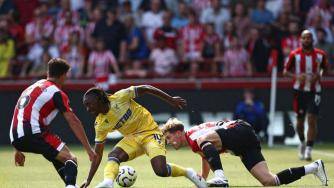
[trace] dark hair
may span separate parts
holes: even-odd
[[[98,100],[102,102],[103,104],[107,104],[109,103],[108,94],[101,89],[96,87],[91,87],[93,88],[88,89],[84,95],[85,98],[88,95],[93,95],[98,98]]]
[[[64,74],[65,74],[69,71],[70,67],[70,66],[66,61],[66,60],[59,58],[53,58],[49,60],[48,65],[48,75],[49,77],[53,77],[58,78]]]

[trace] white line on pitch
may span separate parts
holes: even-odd
[[[313,150],[313,154],[314,153],[325,156],[329,157],[333,157],[334,159],[334,153],[324,152],[326,151]]]

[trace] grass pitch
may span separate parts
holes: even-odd
[[[13,156],[13,149],[9,147],[0,146],[0,188],[55,188],[64,187],[64,185],[58,176],[51,163],[47,162],[42,156],[31,154],[26,154],[26,161],[24,167],[15,167]],[[173,178],[163,178],[155,176],[147,156],[143,156],[124,164],[132,166],[137,170],[138,177],[134,187],[141,188],[161,188],[195,187],[190,181],[183,177]],[[273,148],[264,148],[263,153],[272,172],[276,173],[286,168],[299,166],[307,164],[307,162],[298,160],[296,148],[292,147],[283,147],[277,146]],[[260,183],[252,177],[244,167],[239,158],[229,154],[225,154],[220,156],[231,187],[249,187],[260,186]],[[169,147],[167,155],[168,161],[187,167],[191,167],[200,172],[200,157],[187,149],[176,151]],[[329,179],[334,180],[334,145],[317,145],[313,155],[314,160],[320,158],[324,161]],[[79,169],[77,181],[78,185],[86,178],[90,165],[88,158],[82,147],[69,146],[73,153],[77,156],[79,164]],[[304,177],[300,180],[289,185],[289,187],[320,187],[320,182],[312,174]],[[94,178],[90,187],[93,187],[103,180],[103,170],[106,162],[107,154],[112,149],[112,145],[107,145],[105,149],[103,161]],[[334,187],[334,183],[330,181],[328,187]]]

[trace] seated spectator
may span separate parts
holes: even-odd
[[[186,63],[190,63],[190,78],[194,78],[196,76],[199,62],[203,60],[201,55],[203,46],[204,34],[205,34],[203,26],[198,22],[197,15],[195,11],[191,10],[188,15],[189,21],[188,25],[187,25],[180,30],[180,55],[182,56],[182,60]]]
[[[311,23],[309,29],[311,32],[313,36],[314,44],[317,44],[318,40],[317,38],[316,31],[319,28],[323,28],[325,30],[326,34],[326,42],[331,43],[332,43],[334,39],[333,40],[333,35],[331,29],[329,25],[325,26],[327,25],[322,24],[323,22],[323,18],[321,14],[317,14],[312,18]]]
[[[28,62],[24,65],[22,73],[22,75],[26,74],[32,76],[41,76],[46,74],[47,66],[48,59],[53,58],[59,57],[60,55],[59,51],[57,47],[57,46],[52,43],[51,44],[50,38],[43,37],[40,41],[35,43],[29,50],[27,56],[27,58]]]
[[[222,40],[222,47],[224,50],[230,48],[231,44],[231,41],[234,36],[236,36],[236,28],[234,22],[230,21],[226,21],[228,22],[225,22],[224,31],[224,38]]]
[[[263,25],[264,24],[269,24],[273,22],[274,20],[273,14],[268,10],[265,7],[265,0],[258,0],[257,3],[256,7],[251,13],[251,21],[255,24],[259,26]]]
[[[76,11],[72,11],[71,3],[70,0],[61,0],[60,2],[60,6],[61,6],[60,10],[57,14],[56,19],[56,26],[59,27],[64,25],[66,21],[68,13],[69,11],[71,14],[71,22],[75,24],[75,25],[79,25],[79,19],[80,17],[78,12]]]
[[[178,62],[175,52],[173,49],[168,47],[166,43],[166,38],[162,36],[161,36],[157,39],[157,43],[156,48],[153,49],[150,55],[150,60],[153,62],[154,66],[154,73],[158,76],[162,77],[168,75],[172,73],[173,69]]]
[[[172,50],[176,50],[177,49],[177,45],[178,31],[174,28],[171,25],[172,12],[168,11],[165,11],[163,15],[163,25],[155,30],[154,35],[154,39],[156,39],[162,36],[166,39],[166,43],[168,47],[174,49]]]
[[[71,66],[68,77],[73,78],[78,78],[82,76],[83,72],[84,63],[85,59],[85,55],[83,45],[81,41],[80,40],[80,33],[76,31],[72,31],[74,32],[70,33],[69,42],[64,48],[62,52],[62,56]]]
[[[240,2],[235,5],[235,6],[232,13],[232,21],[236,31],[238,37],[241,38],[243,43],[246,41],[248,36],[249,30],[251,26],[251,22],[249,18],[247,10],[244,5],[244,4]]]
[[[283,52],[285,58],[287,58],[291,51],[296,49],[301,46],[300,41],[299,29],[299,25],[298,22],[294,21],[290,21],[289,24],[288,28],[289,30],[289,34],[288,36],[283,38],[281,42],[281,44]]]
[[[87,75],[90,77],[94,77],[96,81],[96,85],[99,87],[103,88],[104,90],[108,89],[109,85],[110,67],[110,65],[113,69],[113,71],[116,75],[118,78],[121,74],[115,57],[111,51],[105,48],[105,43],[103,39],[97,39],[96,44],[96,50],[92,51],[89,56],[88,65],[88,71]]]
[[[252,91],[248,89],[244,91],[244,96],[243,94],[244,99],[237,104],[233,119],[241,119],[250,123],[253,127],[256,133],[262,138],[267,135],[267,128],[269,123],[267,115],[264,106],[263,102],[262,102],[258,100],[254,100],[254,95]]]
[[[241,45],[240,41],[237,37],[233,37],[231,41],[231,47],[225,51],[223,58],[223,63],[224,61],[223,68],[223,76],[250,76],[252,73],[250,59],[248,54],[245,48]]]
[[[146,76],[147,71],[143,69],[142,64],[149,56],[149,49],[147,45],[143,34],[141,30],[134,23],[134,18],[131,16],[126,16],[128,17],[124,18],[124,22],[127,32],[127,43],[128,61],[125,68],[124,67],[125,73],[125,74],[129,76],[142,77]]]
[[[138,12],[139,11],[132,11],[132,1],[127,0],[123,2],[120,7],[119,20],[124,23],[126,18],[130,16],[134,19],[134,25],[139,26],[141,25],[141,17]]]
[[[223,33],[224,29],[223,30],[224,24],[225,22],[230,20],[231,16],[230,14],[230,10],[221,6],[220,0],[211,0],[211,4],[210,7],[204,9],[202,12],[200,20],[201,23],[214,23],[214,29],[217,34],[221,37],[223,37]]]
[[[144,12],[141,23],[143,28],[145,29],[146,37],[147,41],[149,42],[149,46],[152,47],[153,43],[153,36],[154,32],[157,28],[161,27],[163,23],[162,18],[163,13],[161,10],[160,4],[160,0],[151,0],[151,9],[148,11]]]
[[[334,7],[331,7],[331,2],[333,5],[333,2],[326,0],[318,0],[317,2],[316,0],[316,5],[311,8],[308,12],[305,25],[307,26],[311,26],[314,24],[312,23],[314,18],[320,15],[322,18],[321,20],[317,20],[320,21],[319,25],[321,25],[324,27],[328,27],[330,26],[330,22],[333,17],[333,10],[330,10]]]
[[[15,54],[15,50],[14,41],[10,38],[8,33],[6,32],[5,28],[1,28],[0,26],[0,78],[1,78],[9,76],[9,69],[11,60],[14,56]]]
[[[205,32],[202,52],[202,56],[205,64],[209,64],[210,70],[213,74],[217,73],[217,64],[219,60],[220,56],[220,39],[217,33],[215,33],[213,24],[207,23],[205,29],[206,29]]]
[[[90,50],[94,48],[94,41],[92,35],[94,31],[96,23],[100,20],[101,20],[103,16],[102,14],[102,10],[100,8],[96,7],[92,10],[92,12],[89,16],[89,20],[85,28],[85,43],[88,48]]]
[[[187,10],[187,6],[185,2],[183,1],[178,1],[178,11],[172,19],[171,24],[173,28],[179,29],[187,25],[189,21],[188,18],[187,14],[188,14]]]
[[[63,51],[66,46],[68,45],[70,34],[73,32],[77,32],[81,35],[79,35],[80,42],[83,42],[84,36],[84,31],[82,27],[74,23],[72,19],[72,14],[69,10],[65,15],[65,23],[62,25],[58,25],[54,33],[54,41],[58,46],[61,52],[62,51]]]
[[[329,64],[329,72],[334,73],[334,45],[330,43],[329,43],[325,40],[326,38],[326,31],[324,29],[320,28],[318,28],[317,31],[317,36],[318,42],[315,46],[316,48],[320,48],[320,49],[325,51],[327,55]]]

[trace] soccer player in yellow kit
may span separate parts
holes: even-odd
[[[92,88],[87,91],[83,98],[83,102],[88,112],[96,116],[95,127],[95,150],[97,157],[92,161],[88,177],[81,187],[87,187],[90,183],[100,164],[103,154],[104,142],[108,133],[117,130],[121,133],[124,137],[113,149],[108,155],[108,162],[104,170],[104,181],[97,185],[97,188],[107,187],[112,188],[116,177],[118,173],[120,163],[131,160],[145,153],[150,159],[152,167],[156,175],[162,177],[173,176],[171,177],[185,176],[194,183],[198,187],[207,187],[205,180],[200,176],[191,168],[186,169],[180,166],[166,162],[166,158],[165,139],[157,124],[154,120],[151,114],[147,109],[135,102],[134,98],[147,94],[155,96],[165,101],[173,106],[181,109],[186,105],[186,101],[179,97],[173,97],[155,87],[147,85],[140,86],[132,86],[128,88],[120,90],[112,95],[109,95],[102,90],[97,88]]]

